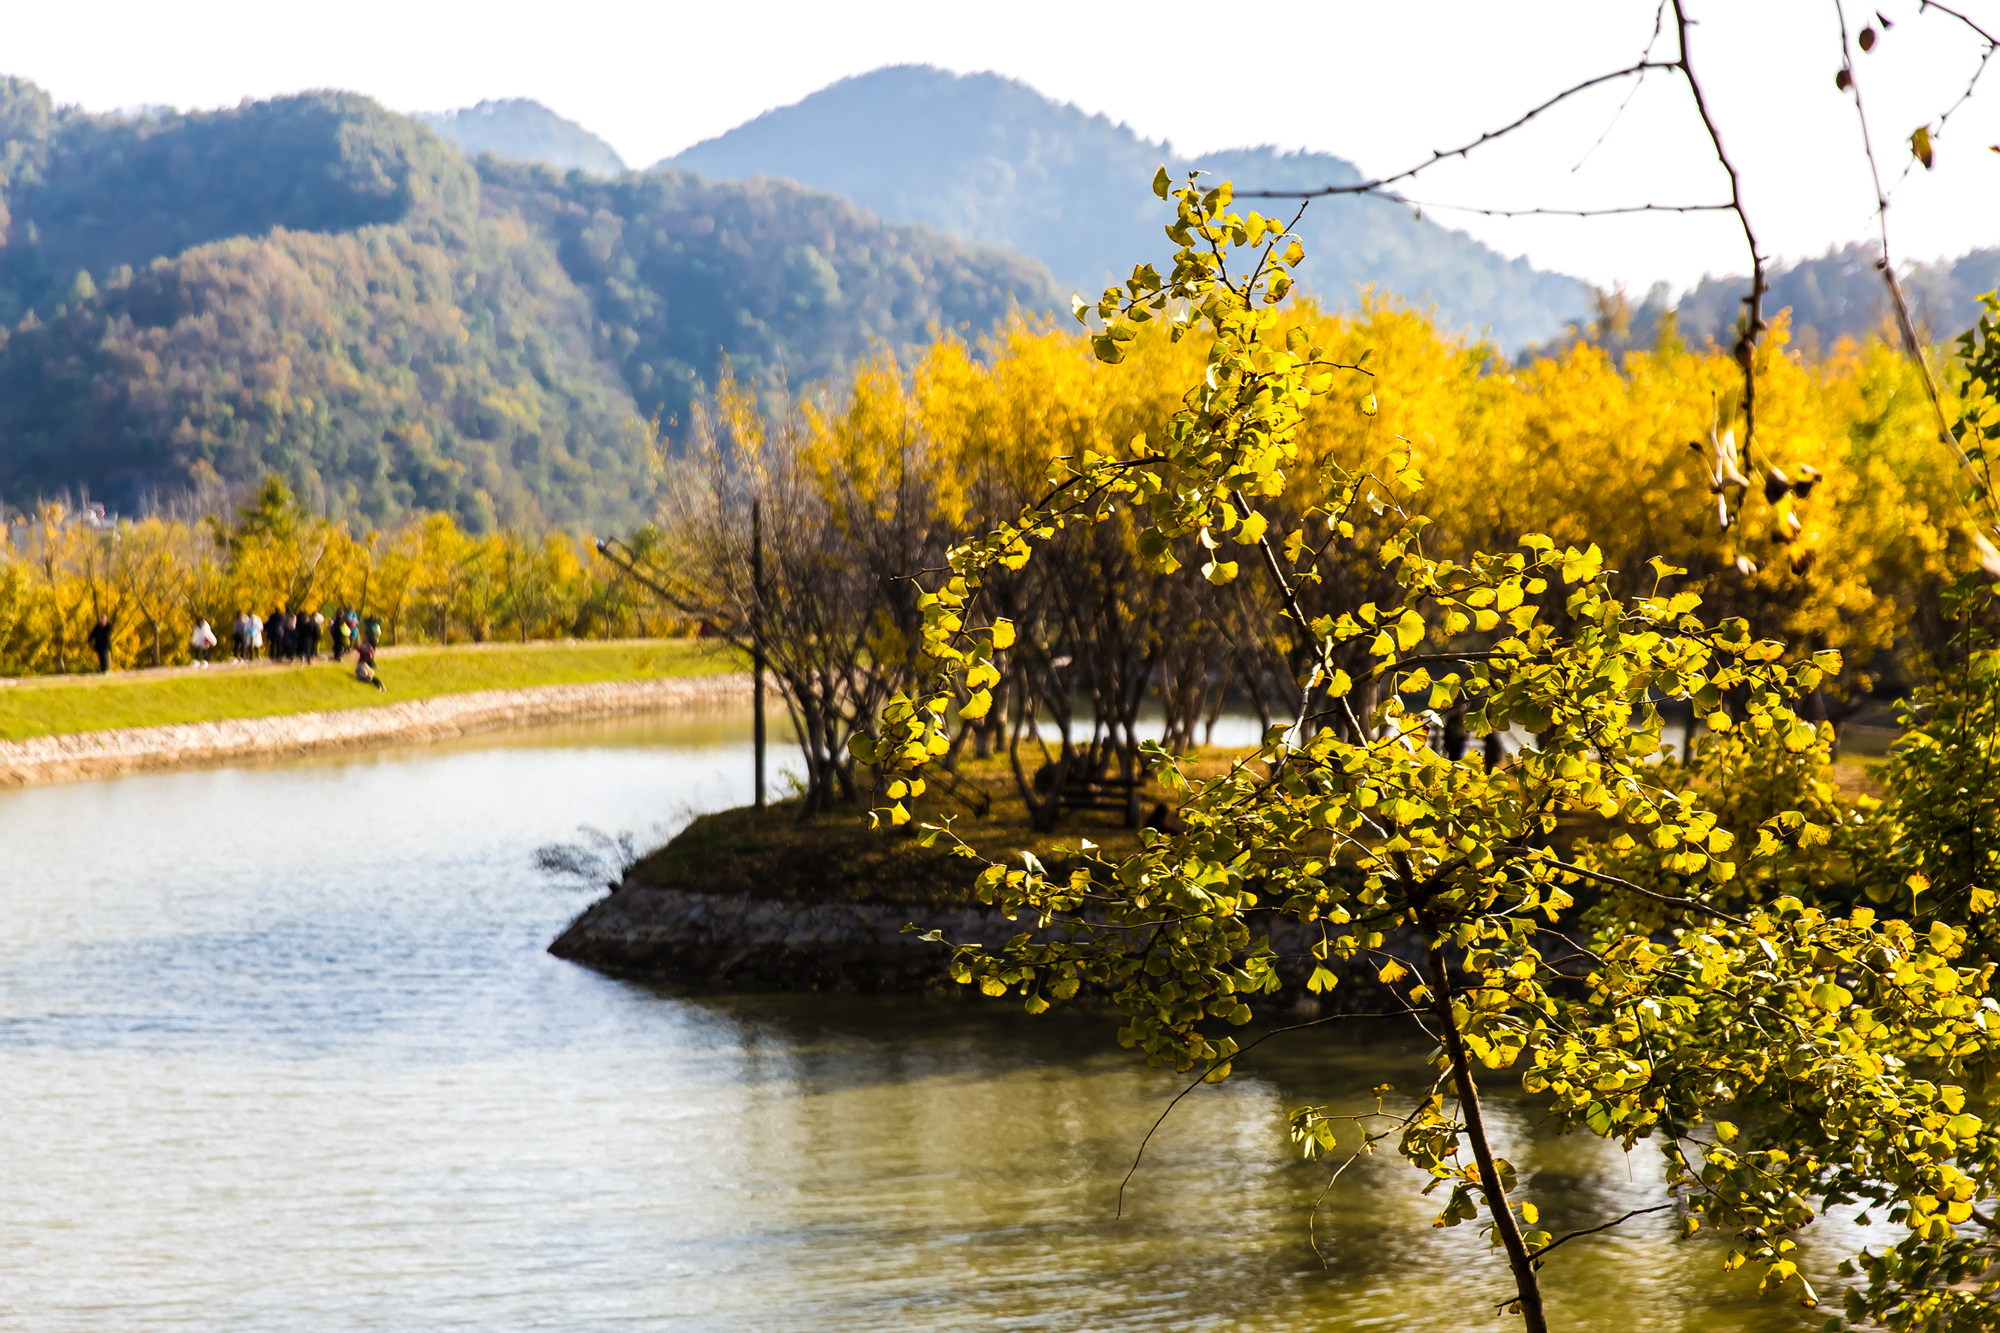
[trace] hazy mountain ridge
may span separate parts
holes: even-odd
[[[1792,342],[1808,352],[1828,351],[1841,336],[1859,337],[1894,326],[1894,312],[1885,283],[1876,265],[1879,249],[1869,243],[1852,243],[1819,257],[1777,267],[1771,276],[1765,309],[1792,311]],[[1900,265],[1898,278],[1922,334],[1944,342],[1976,324],[1980,315],[1979,296],[2000,287],[2000,247],[1977,249],[1957,258]],[[1747,275],[1705,279],[1682,297],[1676,309],[1678,329],[1687,338],[1725,341],[1742,313],[1741,299],[1748,291]]]
[[[921,222],[968,238],[1029,253],[1046,262],[1064,287],[1092,295],[1141,260],[1161,260],[1169,250],[1160,230],[1171,214],[1148,189],[1156,168],[1209,170],[1246,188],[1309,189],[1359,180],[1355,166],[1332,155],[1247,148],[1189,158],[1107,119],[1051,100],[1025,84],[992,74],[956,75],[926,66],[897,66],[840,81],[792,106],[777,109],[661,163],[719,177],[778,176],[847,196],[885,218]],[[1508,348],[1550,336],[1588,309],[1589,289],[1575,278],[1541,271],[1380,199],[1324,199],[1310,205],[1300,227],[1309,254],[1301,278],[1324,298],[1346,305],[1368,284],[1436,308],[1446,324],[1490,334]],[[1288,207],[1274,201],[1260,207],[1274,213]]]
[[[576,168],[599,176],[617,176],[628,169],[619,154],[599,136],[530,98],[483,100],[475,106],[442,112],[409,113],[472,158],[486,151],[504,159],[543,164],[565,172]]]

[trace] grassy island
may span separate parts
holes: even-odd
[[[955,774],[934,774],[925,795],[913,801],[913,824],[894,831],[869,829],[862,807],[839,806],[807,821],[799,819],[797,800],[777,801],[764,810],[742,807],[698,817],[672,841],[643,858],[629,872],[628,881],[646,886],[718,893],[740,893],[790,901],[839,901],[916,906],[946,906],[967,901],[980,863],[954,856],[943,838],[928,848],[919,843],[915,825],[951,817],[955,832],[983,856],[1019,863],[1021,851],[1031,852],[1054,872],[1073,856],[1080,840],[1087,839],[1115,859],[1127,856],[1140,846],[1141,831],[1124,827],[1123,810],[1093,809],[1065,810],[1053,832],[1034,831],[1010,769],[1003,759],[964,759]],[[1237,753],[1218,749],[1200,751],[1188,761],[1188,771],[1206,776],[1221,770]],[[1141,819],[1172,799],[1163,787],[1151,782],[1140,791]]]

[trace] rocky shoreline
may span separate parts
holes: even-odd
[[[277,758],[382,745],[426,742],[516,725],[630,715],[747,698],[751,680],[744,674],[716,674],[481,691],[353,709],[91,732],[0,742],[0,788],[95,779],[252,758]]]
[[[644,883],[628,879],[585,910],[549,947],[550,954],[594,969],[702,990],[908,992],[950,988],[948,948],[921,937],[934,929],[951,942],[979,942],[994,948],[1033,925],[980,905],[933,907],[824,899],[804,901],[745,893],[720,893]],[[1316,1010],[1355,1012],[1376,1007],[1384,997],[1371,967],[1330,963],[1340,983],[1323,1004],[1304,988],[1317,929],[1285,917],[1265,921],[1285,984],[1281,998]],[[1422,961],[1414,938],[1392,937],[1384,949],[1414,968]]]

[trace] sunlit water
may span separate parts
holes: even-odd
[[[1363,1110],[1376,1082],[1419,1083],[1422,1053],[1393,1032],[1279,1038],[1227,1086],[1190,1095],[1156,1138],[1116,1217],[1117,1186],[1146,1127],[1178,1085],[1114,1047],[1103,1017],[1028,1020],[1009,1010],[956,1001],[676,995],[560,963],[542,950],[592,891],[554,887],[530,867],[531,849],[588,823],[661,839],[690,814],[748,797],[747,721],[722,714],[690,720],[544,728],[447,746],[0,793],[0,1327],[29,1330],[558,1329],[1504,1329],[1508,1276],[1470,1226],[1439,1232],[1417,1176],[1390,1156],[1358,1163],[1307,1226],[1326,1168],[1299,1162],[1284,1136],[1284,1108],[1311,1099]],[[1547,1274],[1557,1327],[1620,1330],[1792,1329],[1820,1322],[1720,1271],[1714,1243],[1671,1244],[1676,1220],[1662,1213],[1566,1247]],[[1536,1131],[1532,1108],[1498,1096],[1494,1114],[1532,1194],[1558,1229],[1592,1224],[1659,1200],[1651,1159]],[[1859,1235],[1848,1227],[1806,1251],[1821,1275]]]

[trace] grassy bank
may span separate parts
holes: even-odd
[[[29,678],[0,689],[0,741],[111,729],[260,717],[371,706],[483,690],[603,682],[735,671],[742,665],[716,645],[677,640],[643,642],[494,645],[390,650],[378,663],[389,693],[384,694],[353,678],[350,664],[218,666],[208,669]]]

